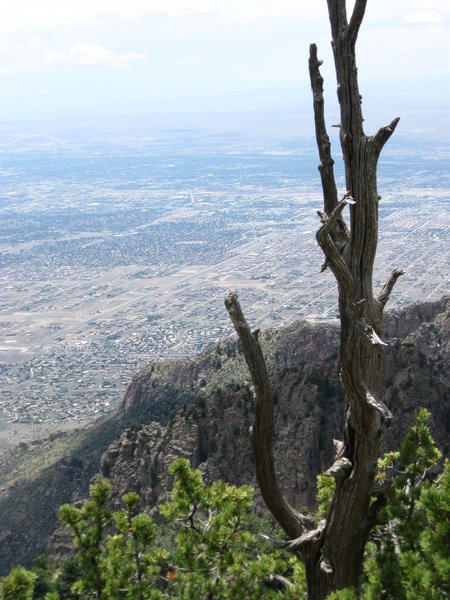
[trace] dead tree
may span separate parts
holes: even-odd
[[[372,526],[376,505],[369,506],[371,497],[375,494],[374,483],[383,418],[390,418],[390,413],[379,399],[383,352],[382,329],[382,314],[393,287],[402,271],[396,269],[375,297],[372,288],[373,270],[378,238],[378,196],[376,176],[377,164],[382,148],[394,131],[399,119],[395,119],[372,136],[367,136],[364,131],[355,57],[355,44],[365,11],[367,0],[356,0],[349,20],[345,0],[327,0],[332,36],[340,114],[340,139],[345,167],[346,190],[339,201],[324,114],[323,86],[316,46],[310,46],[309,70],[313,95],[316,138],[320,160],[319,168],[323,190],[324,210],[319,212],[321,223],[316,238],[326,257],[322,269],[330,268],[337,282],[339,295],[341,380],[346,399],[343,441],[336,442],[336,460],[326,473],[336,478],[335,492],[326,518],[317,524],[310,516],[301,515],[285,501],[278,486],[272,454],[273,402],[271,387],[257,333],[252,333],[244,317],[235,293],[228,294],[225,304],[241,342],[254,385],[256,410],[252,437],[257,479],[266,504],[291,540],[287,545],[305,564],[309,598],[322,600],[333,590],[357,586],[367,537]],[[348,227],[342,216],[345,205],[349,205],[350,221]]]

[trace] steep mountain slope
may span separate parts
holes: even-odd
[[[206,398],[200,397],[172,414],[168,426],[152,423],[139,429],[129,430],[113,443],[103,457],[101,471],[112,482],[114,503],[119,504],[122,493],[132,490],[140,494],[142,507],[150,509],[163,499],[171,483],[167,474],[168,466],[178,456],[188,457],[193,465],[201,469],[207,482],[220,478],[238,484],[249,483],[256,486],[253,471],[253,460],[248,433],[252,423],[253,400],[249,384],[244,382],[247,374],[242,372],[243,360],[241,353],[229,358],[238,347],[230,342],[217,346],[216,353],[227,358],[222,361],[222,369],[236,375],[234,381],[229,381],[218,371],[213,390]],[[344,399],[339,385],[338,330],[333,327],[313,326],[307,323],[297,323],[287,329],[264,332],[262,339],[277,401],[274,448],[281,485],[290,502],[297,506],[313,507],[317,474],[328,467],[334,458],[333,438],[339,438],[343,415]],[[393,413],[394,419],[385,423],[383,450],[395,448],[405,433],[416,406],[424,406],[432,412],[431,429],[444,454],[449,454],[450,412],[448,389],[450,301],[438,303],[412,307],[400,313],[391,313],[386,320],[386,337],[390,343],[386,356],[384,373],[383,400]],[[123,401],[124,409],[131,411],[142,405],[155,383],[155,370],[151,367],[136,375]],[[262,501],[256,493],[256,503],[262,507]]]
[[[207,480],[222,478],[235,483],[254,482],[248,431],[252,421],[252,402],[245,363],[236,341],[230,339],[208,349],[198,356],[177,361],[161,361],[147,366],[132,379],[118,412],[89,428],[67,434],[2,455],[0,467],[0,574],[18,562],[27,563],[36,554],[45,550],[47,540],[57,525],[56,508],[63,502],[72,502],[87,496],[89,480],[99,469],[111,479],[115,502],[128,489],[141,493],[141,504],[150,511],[170,486],[166,468],[176,456],[188,456],[204,473]],[[338,327],[298,322],[285,329],[267,331],[261,334],[277,402],[275,448],[281,484],[291,501],[298,505],[312,506],[316,473],[330,465],[333,453],[332,439],[339,436],[343,402],[338,379]],[[386,427],[385,447],[395,447],[406,429],[411,411],[418,405],[426,406],[433,413],[432,430],[443,452],[449,453],[450,410],[448,400],[449,298],[414,307],[386,316],[386,336],[390,346],[385,359],[383,398],[397,418]]]

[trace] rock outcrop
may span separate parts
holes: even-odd
[[[15,457],[4,453],[0,467],[0,480],[4,472],[0,498],[0,574],[7,572],[15,563],[29,564],[33,557],[45,550],[48,539],[58,524],[56,514],[60,503],[77,501],[87,496],[90,478],[100,470],[112,483],[114,505],[118,505],[124,492],[134,490],[140,494],[142,509],[155,513],[158,504],[166,495],[172,483],[166,469],[177,456],[188,457],[194,467],[200,468],[207,482],[221,478],[235,484],[254,484],[252,456],[248,432],[253,420],[253,404],[248,372],[236,339],[228,339],[192,358],[153,363],[133,377],[119,411],[90,428],[22,449]],[[338,348],[339,338],[338,326],[298,322],[286,328],[260,333],[275,394],[276,412],[274,448],[280,483],[289,500],[296,506],[313,506],[317,473],[329,467],[334,455],[333,437],[339,439],[343,415],[343,398],[339,382]],[[385,335],[389,346],[385,354],[383,400],[395,417],[384,425],[384,449],[396,447],[407,429],[413,411],[419,404],[432,412],[431,429],[442,452],[449,455],[450,410],[448,395],[450,298],[412,307],[385,316]],[[62,556],[71,546],[60,530],[55,540],[56,554]],[[263,507],[256,492],[256,507]],[[25,465],[34,467],[23,476]],[[38,471],[38,462],[46,465]],[[17,473],[11,475],[11,464]]]
[[[238,484],[249,483],[255,486],[249,432],[252,422],[253,399],[237,345],[228,341],[220,353],[222,369],[244,374],[244,378],[219,385],[174,412],[167,426],[155,423],[128,430],[103,455],[101,471],[113,484],[113,502],[119,506],[122,493],[132,490],[140,494],[142,508],[150,512],[166,496],[171,484],[167,468],[177,456],[189,457],[193,467],[199,467],[208,483],[219,478]],[[294,506],[313,508],[316,488],[316,475],[331,464],[334,456],[333,438],[339,438],[343,416],[344,398],[339,384],[338,329],[330,326],[314,326],[308,323],[297,323],[286,329],[266,332],[261,336],[277,401],[274,448],[281,487],[289,500]],[[395,448],[404,435],[416,407],[425,406],[432,414],[430,426],[439,445],[445,454],[449,453],[450,412],[448,390],[450,299],[409,308],[403,311],[389,314],[386,320],[386,338],[390,345],[386,353],[382,392],[383,400],[393,413],[394,419],[385,423],[383,450]],[[143,404],[158,378],[158,366],[141,371],[133,380],[125,397],[124,408],[130,412]],[[197,382],[211,367],[214,358],[210,355],[195,369],[188,363],[189,378],[179,370],[177,374],[178,381]],[[256,492],[256,505],[262,508],[262,501]]]

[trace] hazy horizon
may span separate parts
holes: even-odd
[[[277,120],[297,118],[294,128],[302,137],[311,130],[305,124],[312,116],[307,62],[309,43],[317,43],[325,84],[327,122],[333,123],[337,116],[336,88],[328,18],[325,0],[313,4],[287,0],[277,2],[245,0],[129,0],[126,4],[118,0],[82,0],[65,2],[18,0],[0,7],[0,112],[2,124],[30,122],[46,125],[50,119],[102,119],[141,114],[177,115],[175,127],[188,128],[193,114],[197,122],[206,121],[221,131],[225,120],[231,129],[239,127],[239,119],[229,117],[242,111],[255,114],[271,110]],[[450,52],[450,6],[446,0],[377,0],[368,3],[357,46],[357,60],[368,134],[398,115],[402,117],[399,135],[416,131],[447,135],[449,130],[450,63],[442,59]]]

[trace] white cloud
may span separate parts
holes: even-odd
[[[148,61],[148,55],[141,53],[133,52],[115,53],[108,49],[100,45],[93,45],[81,42],[76,42],[70,49],[68,53],[64,53],[48,49],[43,54],[43,63],[49,65],[62,65],[66,64],[85,65],[101,65],[115,67],[125,67],[137,63],[146,64]]]
[[[0,33],[10,33],[18,30],[29,31],[40,29],[49,29],[62,25],[72,25],[91,23],[105,16],[114,15],[125,21],[136,21],[144,15],[153,13],[177,18],[194,16],[198,14],[210,13],[225,3],[222,0],[129,0],[125,2],[121,0],[38,0],[16,0],[0,2]]]
[[[23,42],[14,42],[10,40],[0,40],[0,73],[4,74],[14,72],[35,72],[40,70],[39,56],[42,55],[44,44],[42,39],[38,38],[34,38]]]
[[[294,0],[211,0],[126,0],[48,0],[19,0],[9,1],[3,0],[0,7],[0,31],[9,32],[16,30],[33,30],[41,28],[51,28],[58,25],[92,22],[105,15],[114,14],[125,20],[135,20],[146,14],[158,13],[176,18],[187,18],[209,14],[217,14],[224,18],[257,22],[261,20],[284,18],[292,18],[313,21],[327,19],[325,1],[309,2]],[[436,18],[436,15],[449,15],[449,0],[374,0],[367,5],[367,14],[372,17],[383,20],[394,17],[401,19],[404,15],[420,13]],[[349,13],[353,2],[349,2]]]
[[[443,17],[439,13],[432,11],[417,11],[406,14],[404,18],[404,22],[409,23],[421,25],[428,25],[439,24],[443,21]]]
[[[34,87],[44,78],[58,90],[63,73],[82,95],[84,87],[113,76],[116,89],[128,89],[130,95],[142,97],[158,94],[182,99],[181,88],[200,95],[247,88],[252,85],[276,87],[281,80],[308,85],[307,60],[309,42],[318,43],[320,58],[324,60],[323,73],[331,89],[334,79],[329,23],[325,0],[310,2],[299,0],[7,0],[0,1],[0,73],[19,73],[17,92],[32,97]],[[435,57],[449,55],[450,0],[369,0],[358,44],[358,63],[362,75],[372,79],[396,81],[446,75],[450,64]],[[150,63],[152,68],[152,86],[131,68]],[[111,70],[117,67],[122,68],[123,74]],[[348,0],[349,12],[353,1]],[[39,77],[32,76],[38,70]]]
[[[41,38],[36,38],[25,42],[13,43],[9,40],[2,40],[0,44],[0,73],[30,73],[53,67],[69,67],[74,65],[116,68],[124,68],[149,64],[149,58],[147,54],[133,51],[115,52],[99,44],[90,44],[82,42],[75,42],[68,51],[63,51],[49,48]]]
[[[419,28],[404,25],[388,29],[368,31],[360,40],[358,51],[360,72],[374,80],[403,79],[417,79],[447,77],[450,71],[450,65],[448,61],[436,60],[436,57],[443,57],[448,55],[449,49],[449,38],[448,31],[440,25],[426,25]]]
[[[175,61],[177,64],[184,65],[200,64],[212,61],[212,56],[208,53],[199,53],[189,52],[187,56],[181,58],[177,58]]]

